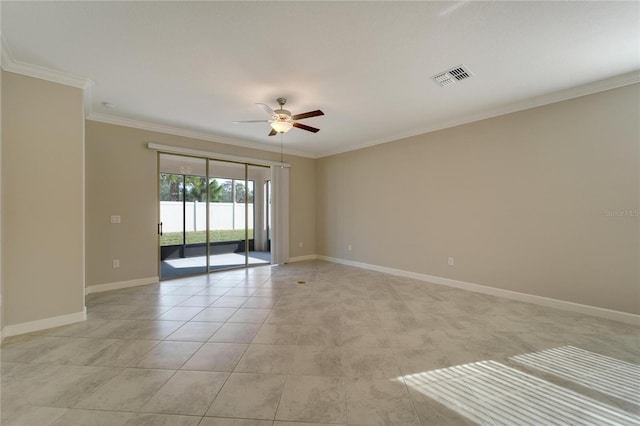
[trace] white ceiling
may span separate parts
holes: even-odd
[[[233,120],[263,119],[266,115],[253,104],[260,102],[276,107],[276,97],[287,97],[287,108],[295,114],[321,108],[326,115],[302,121],[321,130],[317,135],[294,128],[282,138],[286,150],[314,157],[345,151],[574,96],[607,86],[592,86],[567,90],[611,78],[618,85],[636,81],[640,64],[640,2],[478,2],[474,1],[444,2],[23,2],[1,1],[1,29],[8,55],[15,68],[49,70],[92,79],[87,117],[101,121],[127,123],[203,136],[207,139],[279,151],[280,136],[268,137],[268,123],[232,124]],[[438,87],[429,77],[462,63],[475,75],[446,88]],[[103,107],[102,101],[115,104],[114,110]]]

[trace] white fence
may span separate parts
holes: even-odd
[[[245,229],[245,207],[244,203],[210,203],[210,226],[212,230],[224,230]],[[172,232],[182,232],[183,228],[183,202],[177,201],[160,201],[160,219],[163,225],[163,232],[167,233]],[[202,202],[186,202],[185,207],[186,231],[206,231],[206,203]],[[253,203],[248,204],[248,225],[249,229],[253,229]]]

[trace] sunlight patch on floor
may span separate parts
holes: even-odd
[[[531,424],[560,425],[640,425],[640,418],[598,401],[494,361],[484,361],[402,376],[408,386],[441,403],[479,424],[498,425]]]
[[[576,383],[635,404],[640,405],[640,366],[571,346],[566,346],[512,357],[511,359],[524,365],[549,373]]]

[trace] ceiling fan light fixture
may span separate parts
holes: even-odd
[[[293,127],[293,123],[289,121],[275,121],[270,123],[270,124],[273,129],[274,130],[279,133],[285,133],[289,131]]]
[[[286,133],[294,127],[303,130],[308,131],[316,134],[320,129],[300,123],[297,120],[321,116],[325,114],[320,110],[316,110],[307,112],[300,114],[292,115],[290,111],[283,109],[283,108],[286,103],[286,98],[278,98],[277,101],[280,107],[279,109],[274,110],[266,104],[260,103],[255,104],[262,110],[270,116],[270,120],[254,120],[234,121],[234,123],[246,123],[269,122],[272,129],[268,135],[269,136]]]

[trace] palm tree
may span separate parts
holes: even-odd
[[[199,202],[206,202],[206,179],[200,176],[196,176],[165,173],[160,173],[160,201],[181,201],[184,194],[184,200],[188,202],[198,201]],[[215,178],[210,180],[209,187],[209,196],[210,202],[222,202],[226,195],[231,196],[224,191],[228,189]]]
[[[160,201],[181,201],[181,196],[183,184],[183,176],[176,174],[160,173]]]
[[[222,195],[224,190],[224,186],[220,184],[219,183],[216,179],[212,179],[210,182],[209,187],[209,191],[210,201],[213,202],[220,202],[222,199]]]

